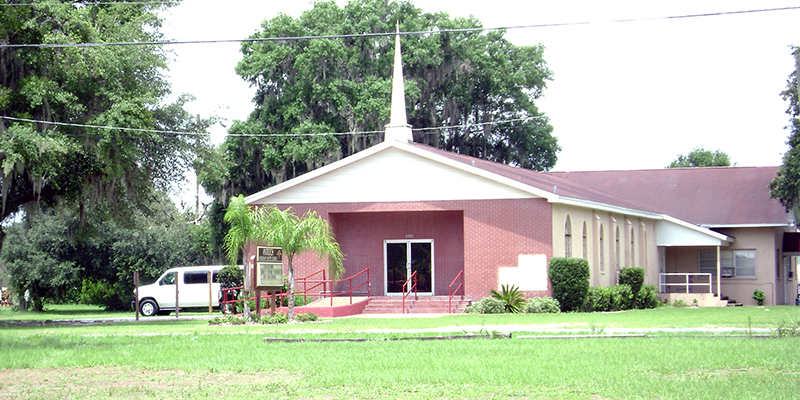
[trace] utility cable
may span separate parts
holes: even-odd
[[[208,136],[208,133],[179,131],[160,130],[136,128],[127,128],[123,127],[59,122],[29,119],[4,116],[0,116],[0,119],[4,119],[12,121],[36,123],[60,126],[101,129],[148,133],[167,134],[189,136]],[[236,137],[302,137],[325,136],[336,136],[359,135],[383,133],[383,130],[376,130],[372,131],[303,133],[251,134],[232,134],[228,133],[227,136]],[[434,134],[437,132],[429,132],[451,129],[485,125],[495,125],[505,123],[510,123],[546,118],[543,116],[531,116],[527,117],[499,120],[482,123],[472,123],[425,128],[414,128],[413,131],[429,134]]]
[[[294,41],[317,39],[330,39],[376,37],[395,36],[424,35],[448,33],[464,33],[519,29],[588,25],[602,23],[622,23],[661,20],[681,19],[744,14],[793,10],[799,10],[800,6],[792,6],[788,7],[717,12],[668,16],[621,19],[602,21],[591,21],[522,25],[502,27],[486,28],[482,27],[472,28],[430,30],[426,31],[391,32],[330,35],[318,35],[236,39],[172,41],[125,42],[63,43],[29,44],[0,44],[0,48],[52,48],[85,47],[130,46],[175,45],[200,44],[238,43],[253,42]]]

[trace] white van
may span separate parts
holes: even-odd
[[[176,309],[176,286],[178,287],[179,293],[178,299],[180,308],[201,307],[209,307],[209,295],[213,307],[219,307],[219,297],[220,285],[217,277],[219,270],[226,266],[216,266],[200,266],[171,268],[164,272],[154,284],[139,286],[139,305],[141,314],[145,316],[167,315]],[[209,294],[208,272],[212,273],[211,289]]]

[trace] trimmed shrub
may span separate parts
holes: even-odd
[[[610,302],[611,304],[611,297],[609,292],[608,294],[608,288],[604,287],[591,287],[589,290],[582,310],[587,312],[608,311],[611,309]]]
[[[625,267],[620,270],[619,281],[618,283],[621,285],[626,285],[630,286],[633,294],[636,295],[638,294],[642,287],[644,282],[644,269],[640,267]]]
[[[617,311],[628,310],[633,308],[635,298],[629,285],[616,285],[608,287],[594,287],[590,288],[585,302],[582,309],[589,312]]]
[[[477,302],[470,305],[465,308],[465,313],[478,314],[501,314],[504,312],[506,303],[504,301],[500,300],[490,297],[486,297]]]
[[[653,285],[647,285],[642,287],[638,294],[636,296],[635,307],[639,309],[650,309],[659,307],[663,304],[659,295],[657,287]]]
[[[580,309],[584,305],[589,289],[589,265],[587,260],[580,258],[572,258],[552,257],[549,262],[548,275],[552,284],[553,298],[559,302],[562,311],[571,311]]]
[[[236,266],[226,266],[219,271],[217,277],[220,284],[220,289],[226,289],[235,287],[239,287],[243,286],[243,270]]]
[[[558,301],[552,298],[548,297],[534,297],[528,301],[528,302],[523,308],[523,313],[560,313],[560,306]]]
[[[490,292],[493,298],[503,301],[505,305],[503,310],[508,313],[517,313],[521,312],[526,302],[525,296],[519,289],[516,285],[501,285],[501,292],[497,292],[493,288]]]

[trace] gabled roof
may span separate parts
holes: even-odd
[[[555,172],[547,174],[579,184],[589,185],[598,190],[614,194],[638,205],[642,210],[661,213],[698,225],[713,227],[738,226],[787,226],[788,215],[778,201],[770,198],[767,186],[775,177],[778,167],[716,167],[712,168],[690,168],[647,170],[613,171]]]

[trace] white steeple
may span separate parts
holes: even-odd
[[[398,21],[396,33],[393,74],[392,83],[391,106],[390,122],[385,127],[385,141],[396,140],[407,142],[413,142],[413,137],[411,127],[407,122],[405,104],[404,87],[399,30],[399,23]]]

